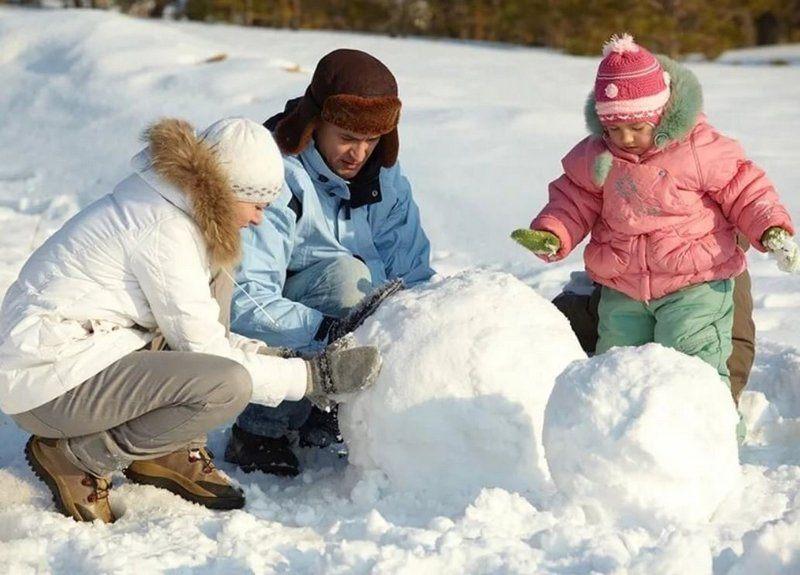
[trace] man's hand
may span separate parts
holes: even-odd
[[[518,243],[538,256],[554,257],[561,247],[561,243],[558,237],[550,232],[537,230],[525,229],[518,229],[511,233],[511,238]]]
[[[382,285],[369,295],[364,297],[345,317],[340,319],[327,317],[322,321],[327,322],[327,332],[323,326],[323,332],[327,334],[327,342],[333,342],[354,331],[363,324],[366,319],[372,315],[385,300],[405,287],[403,280],[398,278]]]
[[[780,270],[789,273],[800,273],[800,248],[789,233],[789,232],[779,227],[771,227],[765,231],[761,238],[761,243],[773,256],[777,261],[777,265]]]
[[[344,336],[328,346],[319,354],[307,360],[308,374],[306,397],[315,405],[325,411],[329,411],[333,405],[342,401],[348,395],[373,385],[380,372],[382,362],[379,350],[373,346],[358,346],[352,336]]]

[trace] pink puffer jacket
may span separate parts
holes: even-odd
[[[591,238],[584,254],[586,269],[593,280],[641,301],[657,299],[692,284],[734,277],[746,269],[745,255],[736,243],[736,229],[741,230],[758,250],[765,251],[759,240],[767,228],[779,226],[794,234],[790,217],[764,172],[746,158],[741,147],[736,141],[721,135],[707,123],[698,106],[692,124],[680,139],[659,137],[664,119],[656,129],[656,143],[662,145],[639,156],[629,154],[597,135],[586,138],[571,150],[563,160],[564,174],[549,185],[549,203],[531,224],[531,229],[550,231],[560,238],[562,248],[551,261],[565,258],[591,230]]]

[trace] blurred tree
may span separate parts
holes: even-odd
[[[800,40],[800,0],[638,0],[479,0],[62,0],[70,5],[102,7],[101,2],[114,5],[127,12],[158,17],[169,7],[175,16],[205,21],[221,20],[240,24],[289,28],[353,30],[398,35],[426,35],[451,38],[508,42],[557,48],[573,54],[598,55],[603,43],[613,33],[628,31],[653,50],[675,56],[697,53],[712,57],[729,48]],[[0,2],[36,3],[41,0],[0,0]]]

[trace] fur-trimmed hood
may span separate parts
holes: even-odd
[[[212,152],[206,144],[199,140],[192,126],[184,120],[168,118],[157,121],[145,130],[142,138],[149,146],[143,153],[147,155],[145,171],[150,170],[162,180],[186,196],[190,207],[188,211],[200,229],[210,255],[212,264],[216,266],[229,266],[236,263],[240,256],[240,234],[235,219],[235,209],[236,199],[226,175]]]
[[[665,56],[659,54],[657,58],[666,72],[670,75],[671,81],[670,86],[671,94],[654,135],[655,146],[660,149],[666,148],[671,142],[683,140],[691,131],[697,122],[702,111],[703,104],[702,89],[697,78],[688,68]],[[601,137],[604,131],[596,112],[594,92],[587,99],[584,109],[586,124],[589,132],[596,136]]]

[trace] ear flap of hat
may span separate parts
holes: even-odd
[[[296,155],[303,151],[311,141],[314,131],[318,128],[321,121],[321,112],[306,94],[298,103],[296,107],[277,123],[273,136],[281,152],[288,155]],[[399,137],[396,125],[399,108],[399,99],[396,108],[392,110],[393,116],[391,122],[395,125],[394,129],[382,135],[380,143],[381,163],[384,167],[391,167],[396,163],[399,151]],[[390,103],[394,104],[395,97]],[[356,126],[363,129],[363,126]],[[384,120],[384,124],[389,121]]]
[[[317,127],[319,122],[319,110],[310,100],[308,96],[304,96],[293,110],[277,123],[273,136],[283,154],[292,155],[299,154],[310,142],[314,131]]]
[[[397,161],[399,149],[399,137],[398,130],[395,126],[393,130],[383,135],[380,142],[381,150],[381,160],[382,166],[388,168],[394,165]]]

